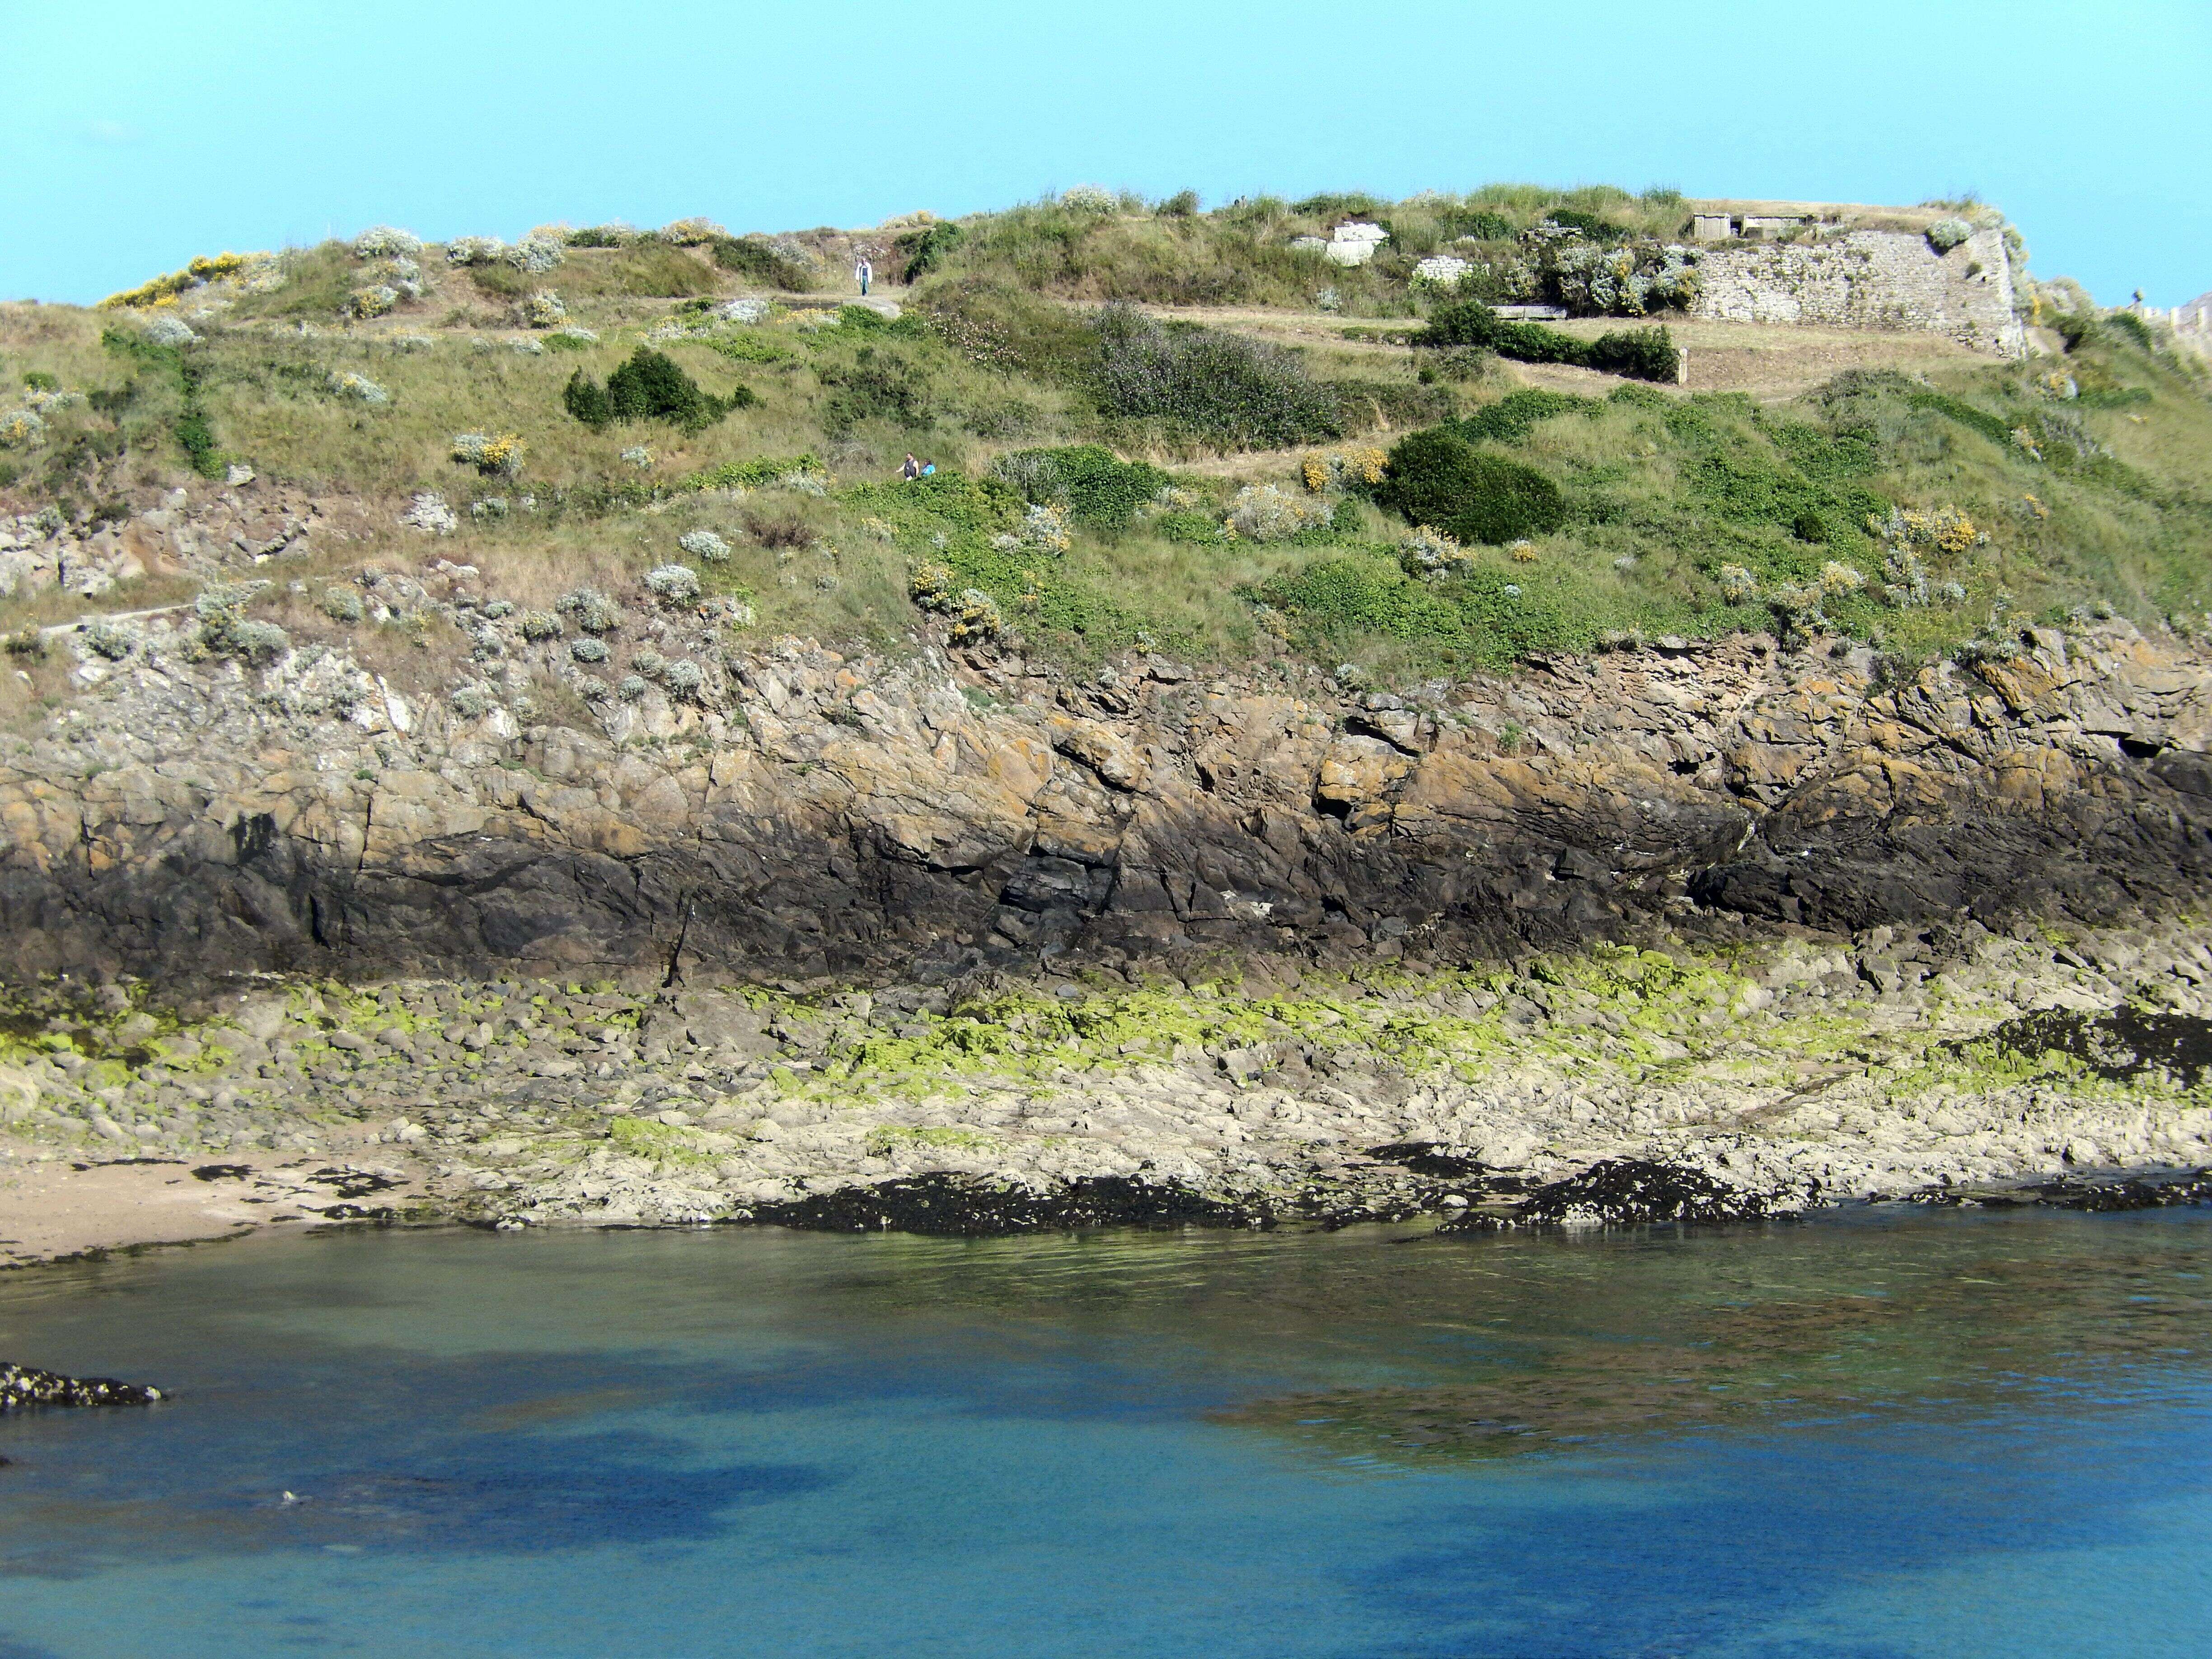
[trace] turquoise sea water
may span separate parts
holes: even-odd
[[[444,1231],[260,1239],[0,1279],[0,1356],[165,1384],[174,1399],[148,1411],[48,1413],[0,1425],[0,1659],[239,1659],[239,1656],[1419,1656],[2202,1655],[2212,1594],[2212,1216],[1867,1215],[1804,1225],[1708,1233],[1439,1240],[1378,1229],[1325,1236],[1114,1235],[970,1243],[734,1231],[499,1236]]]

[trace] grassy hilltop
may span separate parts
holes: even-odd
[[[2202,368],[2129,314],[2099,314],[2075,289],[2029,287],[2044,356],[1999,363],[1933,337],[1691,323],[1679,197],[1504,188],[1461,198],[1240,202],[1214,212],[1090,191],[951,223],[920,216],[871,231],[734,237],[696,222],[645,234],[608,227],[427,247],[397,232],[276,255],[210,258],[97,307],[0,306],[0,509],[55,508],[82,528],[123,519],[176,482],[220,483],[232,466],[360,506],[373,531],[280,572],[317,592],[368,563],[440,556],[478,565],[493,589],[530,605],[587,582],[621,591],[672,560],[751,604],[755,630],[896,646],[930,612],[958,639],[990,635],[1073,664],[1140,647],[1224,664],[1280,656],[1410,678],[1660,635],[1840,630],[1900,655],[2005,647],[2021,623],[2102,609],[2202,627],[2212,602],[2212,410]],[[1391,237],[1368,265],[1338,267],[1311,243],[1347,216],[1374,219]],[[0,600],[0,629],[79,613],[84,601],[51,592]],[[419,491],[442,495],[460,522],[435,544],[396,519]],[[1486,305],[1531,299],[1574,313],[1554,329],[1501,330]],[[118,611],[178,597],[189,586],[156,571],[99,601]],[[358,628],[343,614],[307,617],[280,582],[258,599],[293,627]],[[855,253],[873,258],[882,310],[852,304]],[[939,469],[919,485],[895,482],[909,450]],[[1421,262],[1460,259],[1455,288]]]

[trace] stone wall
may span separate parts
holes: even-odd
[[[1979,230],[1948,254],[1938,254],[1923,235],[1862,229],[1819,240],[1771,245],[1719,247],[1702,252],[1698,263],[1703,290],[1692,313],[1700,319],[1926,331],[1942,334],[1968,346],[2008,357],[2025,355],[2025,331],[2015,313],[2013,274],[2001,228]]]

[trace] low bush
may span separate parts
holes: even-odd
[[[1471,556],[1453,536],[1425,526],[1418,526],[1399,541],[1397,550],[1401,566],[1408,574],[1431,580],[1462,573],[1471,565]]]
[[[173,434],[196,473],[204,477],[216,478],[225,476],[228,462],[218,446],[204,400],[205,365],[196,354],[189,356],[183,349],[198,337],[178,319],[161,315],[143,331],[123,328],[103,329],[100,341],[105,349],[173,381],[179,393],[178,410],[172,427]],[[174,324],[173,330],[158,331],[157,324]]]
[[[1003,455],[993,465],[993,475],[1018,489],[1028,503],[1064,506],[1076,522],[1091,529],[1121,529],[1172,480],[1164,471],[1144,462],[1124,462],[1101,446],[1079,446],[1054,449],[1028,449]]]
[[[713,489],[753,489],[775,485],[796,477],[821,476],[823,465],[812,453],[804,453],[788,458],[763,458],[725,463],[714,468],[689,475],[683,479],[681,488],[694,492]]]
[[[121,661],[129,658],[135,647],[135,641],[128,632],[113,623],[102,620],[93,623],[84,630],[83,638],[86,648],[99,657],[110,661]]]
[[[368,320],[389,313],[398,305],[400,296],[398,290],[388,284],[379,283],[356,289],[349,294],[343,307],[344,314],[361,320]]]
[[[564,389],[563,402],[570,416],[597,429],[615,422],[665,420],[690,431],[697,431],[722,419],[732,409],[750,406],[758,400],[748,387],[738,386],[726,398],[705,392],[672,358],[648,347],[641,347],[600,386],[578,369]]]
[[[1227,446],[1278,448],[1340,434],[1335,396],[1310,378],[1300,359],[1287,350],[1250,339],[1188,325],[1168,326],[1131,306],[1113,303],[1102,308],[1091,323],[1096,343],[1095,381],[1103,408],[1115,416],[1160,422],[1178,432]]]
[[[902,281],[909,285],[939,269],[949,254],[962,242],[964,234],[958,223],[939,221],[902,234],[895,244],[896,252],[903,262]]]
[[[1540,422],[1567,414],[1595,415],[1606,407],[1601,401],[1572,394],[1532,388],[1517,391],[1453,424],[1456,432],[1471,442],[1488,439],[1509,444],[1522,443]]]
[[[790,292],[808,292],[815,286],[811,268],[799,250],[781,246],[764,236],[750,235],[737,238],[720,235],[709,243],[713,261],[721,269],[768,286]]]
[[[328,383],[330,390],[335,394],[374,405],[388,404],[391,401],[390,392],[381,385],[357,373],[349,372],[332,374]]]
[[[290,647],[289,637],[280,626],[246,616],[246,607],[255,593],[270,585],[264,580],[234,584],[213,584],[202,590],[193,605],[199,629],[195,647],[199,654],[228,656],[255,664],[268,662]]]
[[[1926,239],[1937,253],[1946,253],[1966,242],[1973,234],[1973,226],[1966,220],[1954,216],[1948,216],[1936,222],[1928,228],[1925,233]]]
[[[1164,514],[1153,522],[1152,528],[1164,540],[1177,544],[1216,545],[1224,543],[1227,538],[1220,522],[1201,513],[1184,510]]]
[[[475,467],[484,477],[512,477],[520,474],[526,447],[516,434],[462,433],[453,436],[450,453],[455,461]]]
[[[655,568],[646,574],[645,582],[649,591],[668,603],[680,605],[695,601],[702,590],[696,571],[687,566],[672,563]]]
[[[573,618],[586,634],[599,635],[611,631],[620,625],[623,616],[609,596],[599,589],[588,586],[577,588],[562,595],[556,604],[556,612]],[[558,632],[557,621],[554,631]]]
[[[1232,503],[1228,521],[1240,537],[1260,543],[1286,540],[1333,527],[1334,508],[1328,501],[1288,492],[1273,484],[1244,486]]]
[[[1413,343],[1429,349],[1476,346],[1519,362],[1568,363],[1638,380],[1669,383],[1678,379],[1680,356],[1665,327],[1610,332],[1591,342],[1541,325],[1502,319],[1490,307],[1478,301],[1460,301],[1439,307]]]
[[[1401,514],[1412,524],[1443,531],[1462,543],[1497,544],[1554,532],[1565,521],[1565,503],[1559,489],[1547,477],[1522,464],[1477,449],[1452,432],[1440,428],[1410,434],[1390,452],[1388,476],[1375,492],[1379,503]]]
[[[354,240],[352,249],[356,257],[362,258],[411,257],[422,253],[424,246],[422,240],[410,232],[391,226],[376,226],[366,230]]]
[[[928,378],[915,362],[892,348],[862,345],[849,365],[825,364],[818,370],[819,380],[830,392],[823,406],[823,424],[832,434],[842,434],[870,420],[884,420],[908,428],[925,425],[934,412],[935,399]]]

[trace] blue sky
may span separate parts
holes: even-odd
[[[1258,4],[817,3],[426,4],[415,0],[78,4],[0,0],[0,296],[88,301],[202,252],[311,242],[386,221],[434,238],[620,218],[644,226],[702,213],[740,230],[866,224],[915,207],[954,215],[1090,181],[1160,195],[1192,186],[1211,204],[1245,193],[1462,189],[1494,179],[1675,186],[1688,193],[1905,203],[1974,190],[2022,226],[2040,276],[2075,275],[2109,304],[2138,287],[2165,305],[2212,289],[2212,157],[2205,145],[2212,10],[2206,0],[1683,3]]]

